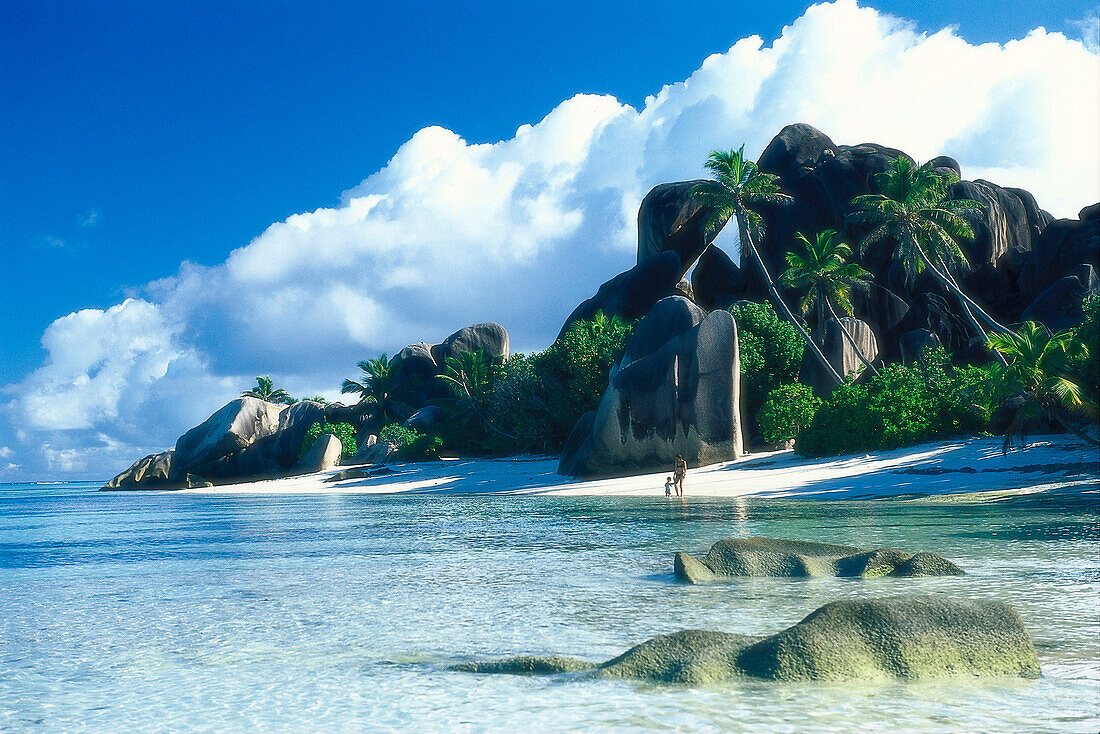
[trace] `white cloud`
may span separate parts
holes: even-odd
[[[1096,53],[1100,50],[1100,5],[1096,5],[1079,18],[1069,20],[1068,25],[1078,32],[1082,42],[1089,51]]]
[[[656,183],[700,176],[707,152],[741,144],[755,156],[785,124],[807,121],[840,143],[881,142],[925,159],[944,153],[960,160],[965,175],[1030,189],[1042,206],[1061,216],[1073,216],[1100,188],[1100,57],[1077,41],[1041,29],[1004,44],[970,45],[951,28],[925,35],[903,20],[841,0],[811,7],[770,44],[755,35],[736,42],[727,53],[711,55],[688,79],[662,88],[638,110],[605,96],[579,95],[563,102],[538,123],[522,125],[510,140],[470,145],[455,132],[432,126],[413,135],[385,167],[342,195],[340,206],[299,214],[274,224],[215,268],[184,263],[176,276],[146,285],[139,297],[104,311],[80,311],[54,322],[42,339],[49,354],[45,365],[9,389],[8,428],[0,424],[0,440],[36,441],[41,450],[24,452],[43,471],[113,473],[149,449],[160,448],[249,384],[253,375],[270,373],[296,393],[330,391],[360,358],[416,341],[434,341],[468,323],[493,319],[506,325],[520,350],[545,346],[569,311],[607,278],[632,265],[638,201]]]

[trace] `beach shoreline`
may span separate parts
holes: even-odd
[[[951,439],[883,452],[814,459],[797,456],[791,450],[750,454],[738,460],[688,470],[685,497],[775,497],[833,499],[855,499],[1004,492],[1041,491],[1066,488],[1088,488],[1100,485],[1100,460],[1095,449],[1070,435],[1032,436],[1025,449],[1015,448],[1002,455],[1002,438],[977,436]],[[500,458],[460,458],[426,462],[389,464],[389,471],[368,477],[326,481],[347,466],[311,474],[175,491],[171,494],[443,494],[642,496],[662,497],[665,478],[671,471],[623,477],[579,480],[557,474],[557,458],[524,456]]]

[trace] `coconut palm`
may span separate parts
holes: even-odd
[[[1097,407],[1085,397],[1082,387],[1072,377],[1074,367],[1088,358],[1088,347],[1069,330],[1053,333],[1046,327],[1033,321],[1027,321],[1017,331],[990,334],[989,346],[1007,359],[1005,364],[995,366],[993,374],[1003,392],[1023,391],[1024,402],[1016,411],[1007,429],[1003,449],[1006,454],[1012,438],[1022,434],[1028,423],[1038,420],[1054,422],[1092,445],[1100,445],[1098,441],[1084,433],[1069,417],[1076,415],[1084,417],[1096,414]]]
[[[704,225],[708,234],[718,232],[731,217],[737,221],[743,263],[750,256],[762,273],[770,297],[788,321],[796,327],[807,346],[832,378],[840,385],[843,380],[800,322],[785,304],[753,240],[754,236],[763,235],[764,219],[754,208],[767,203],[784,203],[791,200],[790,196],[781,192],[775,175],[760,171],[755,163],[745,159],[743,145],[737,151],[712,151],[704,166],[716,176],[714,180],[703,182],[693,188],[692,195],[700,202],[711,209]]]
[[[856,210],[849,217],[853,223],[869,228],[860,243],[861,253],[885,242],[894,242],[893,257],[901,264],[910,283],[926,269],[943,287],[957,298],[967,322],[984,340],[988,335],[975,316],[982,319],[990,329],[1003,333],[1009,330],[985,311],[962,290],[954,276],[954,271],[968,265],[967,257],[958,243],[974,238],[973,228],[963,215],[980,211],[983,205],[971,199],[947,199],[950,187],[959,180],[954,174],[942,174],[934,170],[930,161],[918,167],[908,157],[898,156],[884,172],[876,175],[876,181],[882,193],[857,196],[851,201]]]
[[[791,251],[785,256],[789,267],[780,277],[780,283],[795,289],[806,289],[806,294],[799,304],[804,315],[816,310],[818,329],[825,329],[826,313],[838,324],[844,337],[860,359],[874,375],[878,376],[878,371],[863,353],[837,314],[837,308],[846,316],[853,316],[853,310],[850,297],[853,288],[866,288],[871,275],[858,264],[846,261],[852,252],[850,247],[842,241],[836,230],[828,229],[818,233],[812,241],[800,232],[796,233],[796,240],[803,245],[803,252]]]
[[[256,376],[257,386],[242,393],[242,397],[254,397],[269,402],[279,404],[291,404],[296,401],[283,388],[275,388],[271,377],[268,375],[262,377]]]
[[[484,425],[497,434],[515,440],[519,438],[495,427],[490,420],[487,407],[495,385],[502,375],[502,366],[499,358],[487,358],[483,350],[472,352],[460,352],[445,359],[444,370],[437,378],[451,386],[453,397],[435,401],[447,410],[454,419],[467,423],[471,417],[476,416]]]
[[[376,359],[363,360],[357,363],[362,373],[358,380],[344,379],[341,389],[341,394],[358,394],[360,398],[359,402],[374,406],[371,416],[381,425],[387,425],[400,419],[403,407],[391,397],[394,381],[393,362],[383,353]]]

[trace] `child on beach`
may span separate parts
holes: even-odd
[[[672,477],[667,477],[665,485],[665,497],[671,497],[673,485]]]

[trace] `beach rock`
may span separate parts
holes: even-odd
[[[106,490],[123,489],[151,489],[168,483],[174,451],[169,450],[164,452],[149,455],[140,459],[123,472],[110,480],[102,489]]]
[[[598,311],[610,317],[617,315],[629,320],[641,318],[660,300],[673,292],[681,276],[681,262],[676,252],[668,251],[649,258],[601,285],[595,296],[583,302],[569,315],[558,334],[559,339],[576,320],[591,320]]]
[[[313,424],[325,422],[326,416],[326,406],[317,402],[305,400],[296,403],[283,410],[280,416],[272,453],[275,460],[281,467],[288,468],[295,463],[306,433]]]
[[[1088,264],[1081,264],[1070,274],[1063,277],[1044,290],[1022,313],[1020,317],[1022,321],[1038,321],[1054,332],[1079,326],[1084,321],[1083,300],[1086,295],[1094,295],[1100,293],[1100,281],[1093,266]]]
[[[497,357],[501,360],[507,359],[509,355],[509,338],[507,330],[499,324],[490,322],[477,324],[465,327],[447,337],[439,346],[437,363],[441,369],[445,362],[446,358],[455,356],[460,353],[482,351],[486,358],[492,359]]]
[[[604,476],[637,473],[672,467],[675,455],[682,454],[691,468],[739,457],[743,452],[739,402],[740,372],[736,324],[728,311],[715,311],[708,315],[684,297],[671,296],[656,304],[629,339],[621,362],[612,368],[610,383],[594,416],[582,418],[570,437],[559,463],[559,472],[575,476]]]
[[[594,664],[576,658],[555,656],[542,657],[525,655],[496,661],[461,663],[448,668],[453,671],[489,674],[534,675],[541,675],[579,672],[593,668]]]
[[[406,346],[391,360],[390,368],[393,379],[392,395],[398,396],[401,401],[406,403],[414,410],[425,405],[431,400],[446,396],[446,388],[435,379],[443,367],[437,359],[439,348],[425,343],[421,342]]]
[[[865,550],[849,546],[755,537],[744,539],[727,539],[716,542],[704,558],[698,559],[681,552],[674,557],[674,573],[677,579],[690,583],[701,583],[729,578],[766,576],[793,577],[835,576],[864,578],[963,575],[964,571],[953,563],[935,554],[927,553],[913,554],[894,549]]]
[[[334,435],[325,433],[320,435],[307,453],[294,467],[298,473],[313,473],[331,468],[339,464],[342,452],[342,445],[340,439]]]
[[[390,441],[377,439],[373,442],[368,442],[352,457],[343,463],[355,465],[368,464],[380,464],[388,462],[396,457],[398,446]]]
[[[423,432],[441,421],[444,417],[444,412],[441,407],[434,405],[430,405],[422,408],[417,411],[404,421],[403,427]]]
[[[900,352],[901,362],[905,365],[912,365],[924,358],[928,352],[941,346],[938,336],[928,329],[915,329],[903,334],[898,341]]]
[[[836,371],[843,377],[859,376],[866,370],[866,366],[841,330],[842,324],[865,358],[873,363],[879,355],[878,341],[870,325],[861,320],[849,317],[842,317],[839,321],[830,319],[826,323],[823,343],[819,342],[822,352]],[[826,395],[836,387],[834,379],[828,375],[815,356],[807,349],[800,370],[800,381],[813,388],[818,395]]]
[[[272,435],[278,430],[281,412],[287,408],[252,397],[242,397],[229,402],[201,424],[182,435],[177,441],[171,463],[170,480],[175,482],[189,473],[208,478],[238,476],[229,459],[235,454],[260,439]]]
[[[691,193],[694,187],[705,182],[701,180],[694,180],[661,184],[653,188],[644,198],[639,208],[637,261],[638,265],[655,256],[671,251],[679,256],[679,270],[677,280],[681,279],[704,251],[724,224],[724,219],[709,233],[705,230],[706,219],[711,215],[711,208],[700,203]]]
[[[361,430],[368,422],[374,409],[372,404],[361,402],[351,405],[347,405],[340,402],[324,404],[324,421],[331,425],[338,423],[347,423]]]
[[[901,680],[984,676],[1038,678],[1041,672],[1034,645],[1018,614],[1004,602],[959,600],[944,597],[913,595],[873,599],[844,600],[824,605],[793,626],[771,636],[761,637],[702,630],[687,630],[655,637],[592,669],[594,677],[636,679],[685,685],[701,685],[745,677],[776,681],[814,680],[818,681]],[[585,671],[590,665],[575,658],[543,658],[522,656],[499,661],[462,664],[451,669],[482,673],[536,674]]]

